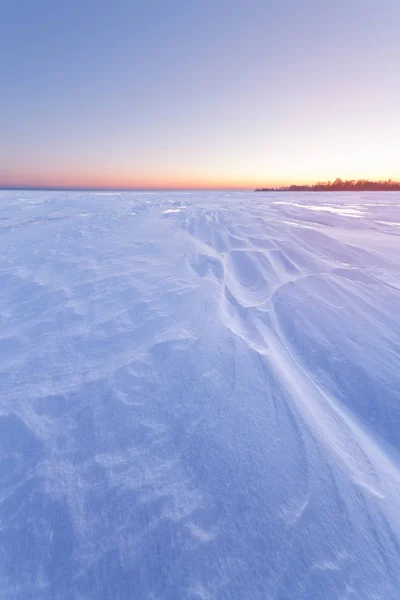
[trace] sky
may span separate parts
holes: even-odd
[[[400,0],[152,0],[0,0],[0,186],[131,188],[250,188],[262,185],[282,185],[340,178],[400,179]]]

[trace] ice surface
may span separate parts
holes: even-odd
[[[0,192],[0,597],[9,600],[224,599],[399,599],[400,591],[400,194],[162,193],[19,192]]]

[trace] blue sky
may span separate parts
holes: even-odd
[[[44,185],[154,187],[235,187],[308,181],[338,177],[400,177],[400,79],[397,72],[400,61],[400,4],[397,0],[369,1],[286,0],[142,1],[73,0],[69,2],[6,0],[1,3],[0,67],[1,79],[0,110],[1,137],[0,156],[0,185]]]

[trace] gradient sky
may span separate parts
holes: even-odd
[[[152,0],[0,0],[0,182],[1,186],[192,187],[249,187],[342,178],[400,178],[400,0]]]

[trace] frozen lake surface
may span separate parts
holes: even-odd
[[[167,599],[234,600],[400,599],[400,194],[220,193],[110,193],[2,191],[0,201],[0,597],[9,600],[128,600]]]

